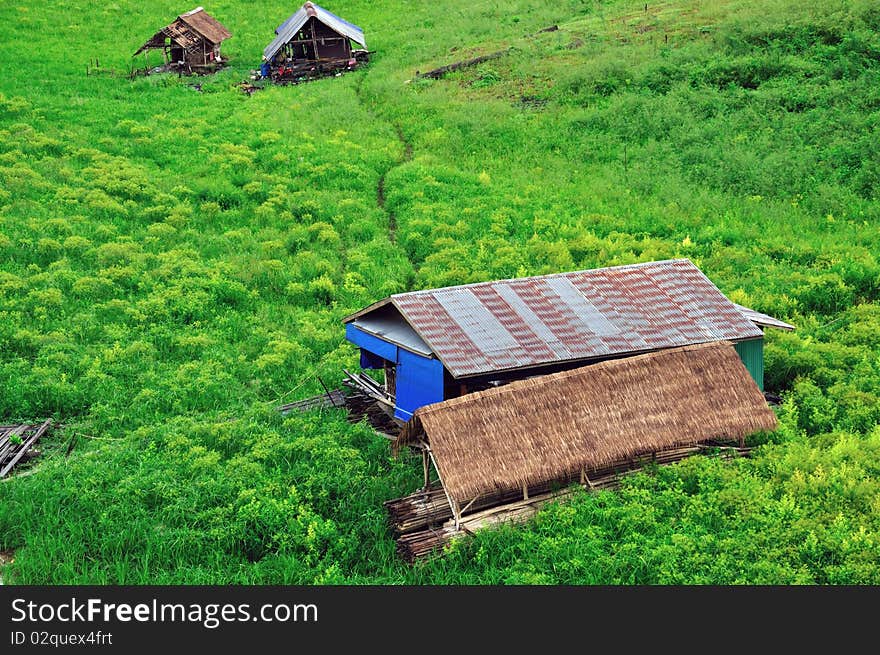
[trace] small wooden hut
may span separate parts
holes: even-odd
[[[264,49],[262,72],[265,77],[271,74],[282,76],[318,70],[325,72],[353,67],[360,61],[365,61],[368,54],[363,30],[355,25],[312,2],[307,2],[275,30],[276,38]]]
[[[201,6],[182,14],[174,21],[157,32],[135,52],[134,56],[153,50],[162,50],[165,64],[169,68],[181,69],[191,72],[202,72],[215,69],[223,63],[220,52],[221,43],[231,37],[231,33],[219,22],[211,16]]]

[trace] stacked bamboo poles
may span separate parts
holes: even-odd
[[[302,412],[333,408],[345,408],[348,414],[347,420],[352,423],[357,423],[364,419],[381,435],[389,439],[396,439],[401,427],[380,405],[378,401],[359,390],[345,391],[341,389],[335,389],[318,395],[279,406],[278,410],[285,416],[293,412]]]
[[[396,439],[400,431],[400,426],[378,402],[366,394],[355,391],[346,395],[345,406],[348,412],[348,422],[357,423],[364,419],[372,426],[377,433],[389,439]]]
[[[525,500],[522,494],[501,494],[474,501],[471,513],[463,516],[456,531],[452,512],[442,488],[435,483],[428,489],[385,503],[391,524],[396,536],[398,554],[409,563],[431,555],[453,540],[473,533],[481,529],[501,523],[519,523],[529,520],[548,502],[568,499],[577,489],[570,484],[576,480],[556,481],[556,485],[568,483],[563,489],[551,490],[547,484],[542,488],[529,488],[531,496]],[[618,488],[622,479],[650,464],[663,465],[675,463],[695,454],[705,453],[726,459],[749,455],[750,448],[706,445],[665,450],[646,457],[622,461],[616,466],[585,473],[581,486],[592,491]]]
[[[52,419],[48,419],[38,426],[25,424],[14,426],[0,426],[0,478],[5,477],[18,463],[31,457],[32,449],[35,444],[48,430],[52,423]],[[12,437],[19,437],[15,441]]]
[[[452,510],[447,497],[439,482],[434,482],[428,490],[422,490],[401,498],[384,502],[389,518],[390,527],[396,535],[406,534],[432,525],[436,525],[453,518]],[[522,498],[521,490],[483,496],[473,500],[467,505],[467,511],[473,512],[515,501]],[[535,494],[548,493],[552,486],[559,486],[558,483],[554,485],[548,484],[540,486],[530,487],[530,493]]]
[[[294,411],[298,411],[303,412],[318,409],[333,407],[345,407],[346,403],[346,397],[340,388],[332,391],[298,401],[279,406],[278,410],[284,415]]]

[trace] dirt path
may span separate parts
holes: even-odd
[[[376,187],[376,206],[387,215],[388,237],[390,242],[395,243],[397,232],[397,221],[395,213],[386,208],[386,195],[385,184],[387,175],[396,168],[412,160],[413,156],[413,146],[406,136],[398,123],[389,121],[378,115],[368,103],[364,101],[362,94],[362,86],[366,73],[355,84],[355,91],[358,101],[371,116],[378,121],[390,123],[393,127],[401,146],[401,156],[380,174]]]

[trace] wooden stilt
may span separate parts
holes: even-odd
[[[581,479],[580,481],[581,485],[587,485],[591,489],[595,488],[592,482],[586,474],[585,469],[581,467]]]
[[[422,458],[424,482],[423,487],[426,491],[430,486],[429,473],[429,459],[427,450],[423,448],[422,453]]]
[[[313,56],[316,61],[319,59],[318,53],[317,42],[317,38],[315,28],[315,23],[314,19],[311,19],[311,30],[313,50]]]
[[[461,513],[463,514],[481,497],[479,496],[475,496],[463,509],[462,507]]]
[[[427,452],[434,467],[437,472],[438,478],[443,489],[455,520],[455,526],[457,530],[460,521],[460,512],[457,504],[449,494],[443,482],[441,474],[438,466],[430,448],[427,444],[424,449]]]

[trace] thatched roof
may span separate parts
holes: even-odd
[[[201,7],[197,8],[179,16],[179,19],[201,35],[208,41],[215,44],[221,43],[222,41],[231,37],[231,33],[218,21],[210,15]]]
[[[178,16],[176,20],[163,28],[155,34],[136,51],[133,56],[136,56],[145,50],[164,48],[166,37],[182,48],[188,49],[197,45],[203,40],[213,44],[218,44],[232,36],[230,32],[218,21],[211,16],[201,7],[197,8]]]
[[[479,495],[511,490],[574,476],[583,468],[587,473],[621,460],[662,450],[726,438],[741,439],[754,432],[776,428],[777,419],[729,341],[664,350],[605,362],[510,384],[419,408],[396,442],[397,447],[423,440],[428,442],[446,491],[462,506]]]

